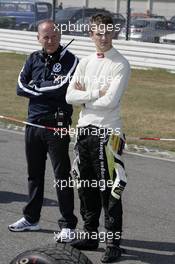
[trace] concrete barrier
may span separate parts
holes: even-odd
[[[175,45],[162,44],[148,43],[143,42],[129,41],[113,40],[114,47],[116,47],[120,53],[124,55],[128,59],[130,63],[133,68],[158,68],[165,69],[170,71],[175,72]],[[13,30],[0,29],[0,51],[11,51],[28,54],[40,48],[40,46],[37,41],[36,32],[21,31]],[[69,35],[62,35],[62,44],[66,44],[73,38],[75,39],[68,48],[80,58],[82,58],[92,53],[92,52],[96,50],[90,38],[86,37],[73,36]]]

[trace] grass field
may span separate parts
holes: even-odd
[[[130,137],[152,137],[175,138],[175,75],[162,70],[139,70],[133,69],[128,89],[125,94],[122,100],[122,105],[121,114],[123,118],[124,130],[128,138],[128,143],[133,143],[175,151],[175,142],[145,141],[131,140]],[[0,83],[1,87],[0,92],[0,115],[13,116],[24,120],[27,114],[27,106],[28,100],[24,98],[16,96],[16,83],[18,76],[18,74],[22,66],[25,59],[25,55],[20,55],[9,53],[0,53]],[[80,108],[74,107],[73,124],[75,125]]]

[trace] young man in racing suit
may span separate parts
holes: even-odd
[[[121,254],[120,243],[122,228],[122,207],[121,194],[126,184],[126,178],[124,166],[121,156],[124,145],[124,137],[123,137],[121,120],[119,112],[120,108],[120,100],[126,88],[130,74],[130,67],[128,62],[112,45],[112,39],[114,31],[114,25],[111,17],[107,15],[98,14],[90,19],[90,25],[91,28],[90,35],[96,47],[97,52],[81,60],[69,85],[66,96],[67,103],[83,105],[80,113],[77,127],[78,131],[77,140],[75,151],[77,155],[76,160],[78,164],[78,170],[75,169],[74,172],[78,178],[79,187],[79,196],[81,201],[84,224],[84,228],[86,235],[84,239],[72,242],[72,246],[81,250],[87,250],[96,249],[99,243],[98,234],[99,219],[102,205],[105,213],[106,243],[107,244],[105,253],[101,260],[103,262],[111,262],[117,260]],[[94,179],[100,185],[94,186]],[[87,180],[90,182],[88,186],[84,184]],[[96,232],[97,236],[93,236]]]
[[[78,63],[78,59],[64,47],[60,45],[61,34],[57,27],[52,20],[45,20],[38,25],[38,40],[42,47],[42,50],[34,52],[30,55],[21,71],[19,75],[17,86],[17,95],[29,98],[28,115],[28,122],[38,125],[53,127],[60,129],[67,128],[71,122],[72,106],[66,103],[65,97],[68,85]],[[73,214],[74,206],[74,199],[73,188],[68,187],[68,181],[70,177],[70,161],[68,152],[70,139],[69,134],[62,136],[59,129],[56,134],[54,131],[27,125],[25,133],[25,140],[26,154],[28,169],[28,178],[29,200],[23,211],[24,217],[12,224],[8,227],[10,231],[38,230],[40,228],[38,224],[40,218],[40,214],[43,202],[44,184],[44,178],[47,155],[49,152],[55,176],[57,196],[58,196],[59,208],[62,216],[58,221],[61,231],[56,240],[72,237],[68,234],[73,231],[77,223],[77,217]],[[60,183],[62,180],[67,181],[67,186],[62,189]],[[67,238],[66,242],[69,242]]]

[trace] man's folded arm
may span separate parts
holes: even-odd
[[[130,68],[129,64],[125,64],[125,65],[122,64],[116,68],[115,72],[115,76],[110,85],[105,95],[99,98],[93,102],[91,103],[91,107],[93,107],[93,109],[101,109],[112,108],[110,109],[117,107],[120,101],[123,94],[127,87],[128,81],[130,74]]]
[[[76,89],[76,83],[80,83],[83,87],[84,85],[84,68],[86,64],[86,60],[84,59],[85,60],[81,60],[77,67],[74,75],[71,81],[67,90],[66,99],[67,103],[71,104],[75,104],[79,105],[84,104],[91,101],[96,100],[99,96],[99,91],[97,90],[80,90]]]

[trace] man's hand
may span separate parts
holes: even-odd
[[[76,82],[75,84],[75,88],[76,90],[85,91],[86,89],[85,90],[85,85],[81,85],[81,83],[80,82]]]
[[[85,85],[83,85],[79,82],[76,82],[75,85],[75,89],[81,91],[85,91],[86,89],[85,90]],[[99,97],[101,97],[105,95],[108,89],[108,88],[105,87],[100,90],[99,91]]]
[[[99,96],[101,97],[105,95],[108,89],[108,88],[105,87],[100,90],[99,91]]]

